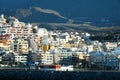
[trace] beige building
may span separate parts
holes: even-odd
[[[80,58],[78,59],[81,60],[85,59],[85,54],[82,52],[77,52],[73,54],[73,58],[74,57]]]
[[[54,60],[53,59],[53,54],[47,53],[43,54],[39,54],[41,55],[40,58],[39,62],[42,64],[53,64]]]
[[[15,39],[11,47],[13,48],[11,49],[15,52],[17,52],[21,54],[28,54],[28,40],[24,39]]]

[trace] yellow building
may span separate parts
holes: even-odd
[[[63,46],[65,46],[65,48],[71,48],[71,44],[69,43],[67,43]]]
[[[54,46],[53,45],[49,45],[49,49],[52,50],[54,49]]]
[[[45,53],[48,49],[48,45],[43,45],[42,48]]]
[[[42,44],[42,49],[44,52],[45,54],[47,50],[51,50],[55,48],[54,47],[53,45],[48,45],[44,44],[43,46]]]

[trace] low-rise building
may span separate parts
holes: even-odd
[[[15,62],[19,62],[26,63],[27,61],[27,56],[25,55],[15,55]]]
[[[117,46],[117,42],[105,42],[103,48],[104,46],[105,51],[110,51],[116,48]]]

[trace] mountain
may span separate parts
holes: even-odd
[[[8,16],[11,15],[11,16],[15,16],[21,20],[27,22],[48,22],[52,23],[53,22],[62,23],[66,23],[68,22],[78,24],[82,22],[92,22],[92,25],[99,25],[97,26],[106,25],[120,25],[120,0],[8,0],[0,0],[0,14],[2,14],[2,13]]]

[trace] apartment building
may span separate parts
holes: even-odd
[[[15,55],[15,62],[19,62],[26,63],[27,61],[27,56],[25,55]]]
[[[109,51],[114,50],[117,46],[117,42],[105,42],[104,45],[104,49],[105,51]]]
[[[28,40],[27,39],[17,38],[13,40],[15,41],[11,44],[13,45],[11,46],[13,51],[15,52],[19,52],[21,54],[28,54]]]

